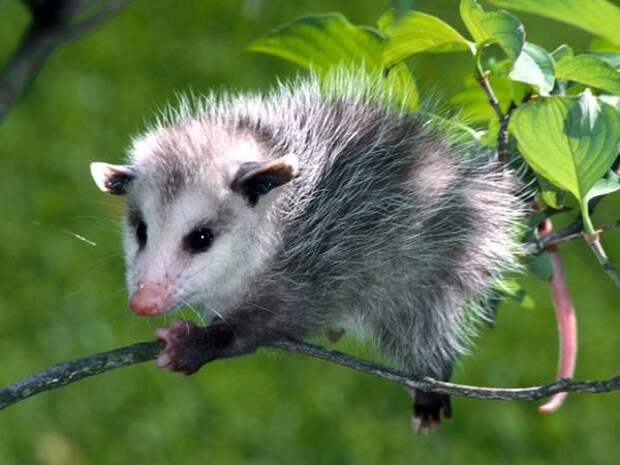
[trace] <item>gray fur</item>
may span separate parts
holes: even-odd
[[[355,322],[373,336],[381,350],[412,374],[447,378],[457,355],[464,352],[480,321],[485,319],[484,305],[493,284],[504,271],[516,269],[515,225],[524,213],[514,176],[473,145],[451,143],[449,136],[431,126],[422,116],[393,108],[393,99],[376,78],[339,72],[323,87],[314,77],[280,85],[267,96],[244,94],[206,97],[194,103],[184,100],[177,111],[168,111],[146,134],[136,139],[130,160],[146,183],[156,187],[164,203],[170,202],[183,190],[229,177],[214,176],[236,164],[221,160],[223,149],[241,140],[268,159],[292,154],[298,160],[300,176],[274,191],[261,214],[265,219],[248,240],[261,249],[262,263],[248,275],[243,293],[216,309],[226,318],[241,319],[260,309],[271,314],[270,324],[261,331],[298,337],[320,332],[330,325]],[[230,211],[226,204],[239,196],[219,180],[222,205],[217,210]]]

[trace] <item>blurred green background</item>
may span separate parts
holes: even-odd
[[[197,1],[137,0],[99,30],[58,50],[49,60],[25,97],[16,104],[0,128],[0,386],[54,363],[149,338],[162,321],[140,319],[127,311],[118,223],[123,207],[122,200],[101,196],[87,173],[90,160],[120,161],[131,136],[141,129],[157,108],[175,100],[175,92],[192,89],[196,94],[211,89],[267,89],[277,79],[297,72],[293,66],[273,58],[243,53],[246,45],[275,26],[307,13],[341,11],[355,23],[371,25],[390,4],[386,1],[306,0],[293,2],[257,0]],[[536,402],[491,402],[454,398],[455,418],[432,437],[413,436],[409,428],[410,399],[402,388],[355,372],[302,357],[261,352],[257,355],[212,364],[193,377],[183,378],[157,369],[151,363],[102,375],[29,400],[0,412],[0,465],[171,464],[423,464],[620,464],[620,395],[571,395],[560,412],[547,416],[538,415]],[[463,359],[455,374],[456,382],[501,386],[526,386],[550,381],[555,373],[557,345],[553,313],[545,283],[523,279],[538,305],[532,310],[502,304],[496,328],[485,331],[471,357]],[[579,313],[580,347],[578,378],[604,378],[620,372],[620,294],[600,270],[584,244],[571,243],[562,247],[568,280]],[[450,95],[471,72],[469,59],[463,54],[420,56],[412,64],[423,89]],[[529,39],[551,50],[564,41],[579,51],[586,50],[592,37],[577,29],[517,12],[525,24]],[[0,0],[0,65],[6,62],[29,18],[18,0]],[[442,17],[462,32],[457,0],[405,2]],[[620,196],[606,198],[594,219],[600,224],[617,218]],[[603,238],[612,259],[620,264],[620,232],[611,232]],[[347,338],[338,347],[369,354]],[[81,235],[96,245],[78,239]]]

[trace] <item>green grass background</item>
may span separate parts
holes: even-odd
[[[118,221],[123,209],[122,200],[102,196],[90,180],[88,163],[95,160],[120,161],[131,136],[144,127],[155,109],[175,99],[175,92],[192,89],[197,93],[213,89],[267,89],[277,78],[292,75],[297,69],[276,59],[242,52],[247,44],[276,26],[306,13],[341,11],[356,23],[372,24],[389,5],[387,1],[304,0],[300,1],[235,0],[205,1],[136,0],[121,14],[85,38],[61,48],[49,60],[25,97],[16,104],[0,129],[0,386],[56,362],[149,338],[161,322],[134,317],[126,308]],[[455,418],[433,437],[414,436],[409,429],[410,398],[400,387],[335,366],[292,355],[263,354],[212,364],[193,377],[181,378],[147,364],[102,375],[29,400],[0,412],[0,461],[1,465],[234,464],[519,464],[613,465],[620,463],[620,395],[571,395],[562,410],[550,416],[539,416],[536,402],[489,402],[454,398]],[[455,381],[480,385],[523,386],[551,381],[556,365],[556,329],[546,287],[542,282],[523,280],[538,304],[533,310],[503,304],[496,328],[484,332],[472,356],[464,359],[455,374]],[[562,247],[568,280],[579,316],[580,352],[577,372],[578,378],[603,378],[620,372],[620,296],[582,243],[572,243]],[[423,56],[412,63],[423,88],[439,88],[449,95],[472,70],[465,54]],[[563,42],[585,51],[592,37],[576,29],[520,13],[531,40],[551,49]],[[6,61],[27,21],[26,11],[17,0],[0,0],[0,64]],[[417,7],[441,16],[463,31],[457,16],[458,1],[415,1]],[[617,196],[605,200],[594,219],[600,224],[617,218],[620,201]],[[605,243],[612,258],[620,264],[620,233],[605,235]],[[360,349],[348,338],[338,345],[347,350]],[[76,233],[97,244],[92,246],[76,238]]]

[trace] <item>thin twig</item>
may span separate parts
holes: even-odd
[[[134,344],[117,349],[54,365],[36,374],[14,383],[0,390],[0,410],[27,398],[45,391],[49,391],[80,380],[84,378],[96,375],[113,369],[140,363],[154,359],[164,346],[163,341],[154,341]]]
[[[464,385],[440,381],[430,378],[414,379],[394,370],[344,353],[302,341],[284,341],[272,344],[272,347],[285,351],[301,354],[346,367],[402,385],[412,389],[486,400],[533,400],[548,397],[560,392],[577,392],[600,393],[620,390],[620,375],[606,380],[594,381],[574,381],[566,378],[549,384],[523,388],[495,388]],[[37,394],[47,391],[114,369],[153,360],[164,346],[161,340],[140,343],[55,365],[36,374],[14,383],[0,390],[0,410]]]
[[[344,353],[304,342],[288,341],[274,344],[278,349],[298,353],[333,363],[400,384],[410,388],[431,392],[487,400],[534,400],[548,397],[560,392],[577,392],[600,393],[620,390],[620,375],[605,380],[591,381],[576,381],[565,378],[549,384],[522,388],[506,388],[484,387],[458,384],[436,380],[432,378],[414,379],[402,373]]]
[[[535,255],[551,247],[570,241],[578,239],[583,239],[583,224],[580,218],[568,226],[556,232],[540,238],[536,239],[524,244],[524,250],[527,255]],[[596,232],[597,234],[601,234],[610,230],[620,228],[620,220],[618,220],[599,228]]]
[[[500,121],[503,119],[504,115],[503,111],[502,111],[498,100],[493,90],[489,80],[489,75],[488,71],[483,70],[482,65],[476,65],[476,79],[483,89],[487,97],[488,102],[496,114],[496,115]]]
[[[595,230],[590,217],[590,211],[589,206],[583,204],[581,210],[584,227],[583,237],[589,245],[600,265],[618,288],[620,288],[620,275],[614,265],[609,259],[600,241],[600,234]]]
[[[480,70],[475,77],[485,92],[489,103],[497,115],[499,126],[497,138],[497,150],[498,160],[504,165],[508,160],[508,146],[509,142],[508,129],[510,114],[509,112],[505,114],[503,112],[491,86],[488,76],[488,72]]]
[[[32,18],[19,43],[0,75],[0,122],[5,117],[13,103],[24,93],[34,79],[42,65],[55,48],[64,43],[77,38],[101,24],[123,8],[129,0],[113,0],[106,2],[95,12],[90,16],[78,22],[71,22],[71,18],[83,9],[77,8],[74,2],[56,0],[32,1],[25,2],[31,13]]]
[[[601,267],[619,289],[620,287],[620,275],[614,264],[609,259],[600,241],[599,234],[595,231],[593,235],[589,236],[583,235],[590,247]]]
[[[559,244],[577,239],[584,239],[588,244],[602,268],[612,280],[617,287],[620,287],[620,275],[615,267],[606,254],[600,242],[600,235],[604,232],[620,227],[620,219],[594,231],[589,235],[584,228],[583,220],[579,218],[570,225],[556,233],[552,233],[547,236],[535,239],[523,245],[523,250],[526,255],[535,255]]]
[[[489,79],[489,72],[484,70],[481,63],[481,54],[486,45],[483,43],[477,49],[475,57],[476,64],[475,69],[475,77],[485,93],[489,104],[496,114],[498,120],[499,126],[497,138],[497,152],[498,160],[503,164],[507,163],[508,159],[508,145],[509,143],[508,128],[512,107],[505,114],[502,110],[499,102],[494,92]]]

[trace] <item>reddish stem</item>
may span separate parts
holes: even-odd
[[[547,248],[550,256],[552,268],[552,275],[549,282],[556,315],[559,337],[559,358],[557,374],[558,379],[573,377],[575,368],[577,353],[577,328],[576,317],[569,291],[567,287],[559,252],[557,245],[552,245]],[[539,412],[545,414],[553,412],[562,405],[567,395],[566,393],[558,393],[553,396],[545,403],[538,408]],[[541,236],[550,234],[552,226],[550,220],[546,220],[540,228]]]

